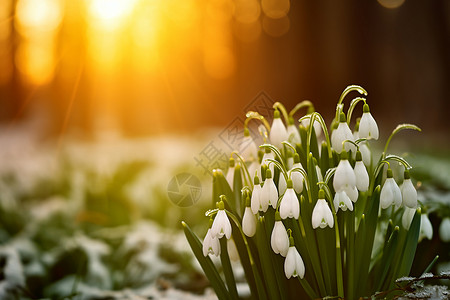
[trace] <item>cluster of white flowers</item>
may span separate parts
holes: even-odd
[[[226,179],[233,190],[233,175],[235,171],[235,164],[240,164],[249,171],[250,178],[245,182],[252,181],[253,187],[247,186],[249,192],[244,196],[245,204],[242,220],[242,231],[248,237],[253,237],[257,229],[258,216],[263,216],[269,209],[274,211],[275,216],[270,240],[272,251],[285,257],[285,274],[287,278],[298,276],[302,279],[306,270],[303,261],[294,243],[290,230],[283,221],[290,218],[297,219],[301,218],[300,205],[303,191],[311,192],[306,176],[310,176],[301,164],[297,146],[301,146],[301,129],[305,132],[314,116],[314,133],[316,138],[324,134],[327,142],[331,144],[330,155],[333,150],[338,159],[337,167],[322,171],[316,164],[314,174],[322,185],[317,195],[309,195],[314,206],[311,217],[311,225],[313,229],[330,227],[334,228],[337,211],[352,211],[361,194],[370,193],[370,178],[368,169],[373,171],[371,152],[368,146],[369,140],[377,140],[379,135],[377,123],[370,113],[368,104],[364,103],[362,116],[357,122],[353,133],[350,128],[346,116],[342,111],[338,113],[338,123],[329,137],[319,114],[309,111],[297,127],[291,114],[286,120],[287,128],[280,116],[279,107],[275,106],[274,118],[259,155],[257,146],[246,127],[239,152],[240,161],[236,163],[232,157]],[[380,193],[380,211],[393,205],[397,208],[403,205],[411,210],[406,209],[403,222],[408,229],[417,206],[417,193],[410,178],[409,171],[405,170],[403,184],[399,187],[393,177],[392,169],[387,168],[387,177]],[[219,239],[224,236],[229,239],[231,234],[231,227],[222,200],[218,205],[217,214],[207,232],[203,245],[203,252],[205,256],[209,254],[220,255]],[[334,172],[332,186],[323,180],[329,170]]]

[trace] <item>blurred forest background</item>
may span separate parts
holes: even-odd
[[[363,1],[203,0],[168,1],[144,0],[97,0],[75,1],[53,0],[2,0],[0,15],[0,119],[7,129],[24,120],[46,120],[39,123],[45,136],[61,136],[68,132],[89,138],[99,130],[114,130],[131,137],[172,132],[186,134],[198,129],[213,126],[223,128],[234,118],[263,90],[275,101],[283,101],[289,109],[304,99],[313,100],[317,110],[323,114],[327,122],[331,119],[337,99],[344,88],[351,83],[361,85],[368,91],[371,108],[381,127],[389,132],[399,122],[415,123],[424,129],[426,136],[441,142],[448,141],[448,113],[450,106],[446,89],[450,81],[450,3],[446,1],[391,0]]]

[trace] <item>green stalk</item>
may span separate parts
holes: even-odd
[[[227,239],[225,238],[221,238],[220,240],[220,244],[221,250],[220,257],[224,275],[225,275],[225,280],[227,284],[228,290],[232,299],[239,299],[239,298],[236,287],[236,283],[233,272],[228,253],[227,244]]]
[[[347,224],[347,234],[346,263],[347,264],[346,268],[348,276],[347,279],[347,290],[346,297],[349,299],[354,299],[355,283],[355,246],[354,242],[355,236],[355,211],[350,211],[347,215],[346,226]]]

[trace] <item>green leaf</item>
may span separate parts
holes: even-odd
[[[225,238],[221,238],[220,240],[220,244],[221,250],[220,257],[222,265],[223,271],[229,292],[232,299],[239,299],[239,298],[236,287],[236,283],[233,272],[228,253],[227,244],[227,239]]]

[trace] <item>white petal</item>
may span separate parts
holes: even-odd
[[[297,250],[295,250],[296,266],[296,272],[298,276],[302,279],[304,278],[305,270],[304,262],[303,261],[300,255]]]
[[[359,134],[360,138],[374,139],[377,140],[379,135],[378,127],[376,122],[374,118],[372,116],[370,112],[365,112],[367,113],[363,113],[363,114],[360,121],[359,130]]]
[[[291,179],[293,183],[293,187],[294,189],[297,194],[301,193],[303,190],[303,180],[304,180],[303,176],[300,172],[296,171],[291,171],[293,172],[290,172]],[[299,168],[303,169],[301,163],[297,163],[293,165],[293,169],[295,168]]]
[[[342,144],[345,140],[349,140],[354,141],[354,138],[352,133],[346,122],[340,122],[337,129],[334,130],[331,135],[331,141],[332,147],[337,153],[341,153],[343,146],[343,144]],[[351,150],[354,152],[356,148],[353,144],[349,143],[345,143],[345,150],[347,151]]]
[[[413,184],[412,183],[411,179],[405,179],[402,184],[401,188],[401,192],[403,200],[403,204],[411,208],[416,208],[417,206],[417,192]]]
[[[359,194],[357,189],[356,187],[350,188],[352,187],[347,187],[349,188],[344,189],[345,192],[349,198],[352,202],[356,202],[358,199]]]
[[[366,142],[362,142],[361,144],[360,142],[360,147],[359,147],[362,157],[362,159],[365,165],[368,167],[371,165],[372,159],[372,155],[370,150]]]
[[[419,242],[424,238],[426,237],[427,239],[431,240],[433,235],[433,228],[431,223],[427,215],[426,214],[422,214],[421,217],[420,231],[419,238]]]
[[[284,175],[280,172],[279,180],[278,185],[278,195],[280,196],[284,194],[287,188],[287,184]]]
[[[382,209],[385,209],[394,204],[394,193],[392,180],[393,181],[395,180],[392,178],[387,178],[381,190],[380,197],[380,205]]]
[[[242,227],[244,234],[245,234],[250,237],[254,236],[254,235],[256,231],[256,216],[255,216],[250,208],[251,207],[246,207],[245,210],[242,221]]]
[[[299,213],[299,204],[298,199],[293,189],[292,188],[288,188],[282,198],[279,211],[282,219],[286,219],[287,217],[292,218],[298,219]]]
[[[230,221],[229,221],[225,211],[223,210],[219,210],[213,222],[213,224],[211,228],[211,233],[213,237],[221,238],[225,235],[228,240],[231,236],[231,226]]]
[[[448,217],[447,217],[442,220],[442,221],[439,228],[439,234],[441,241],[446,242],[450,242],[450,218]]]
[[[284,265],[285,274],[288,279],[292,277],[296,268],[296,257],[295,253],[296,251],[295,247],[289,247],[288,253],[287,253]]]
[[[253,214],[257,214],[258,210],[259,212],[260,205],[261,187],[258,183],[258,185],[255,185],[251,196],[251,207]]]
[[[348,209],[351,211],[353,211],[353,206],[352,202],[345,192],[343,190],[336,193],[333,201],[335,208],[336,214],[339,208],[344,211],[345,211]]]
[[[289,238],[283,223],[280,221],[276,221],[271,235],[271,245],[274,252],[278,254],[278,253],[285,257],[287,253],[289,246]]]
[[[409,230],[411,223],[413,219],[414,215],[416,211],[416,209],[405,207],[405,210],[402,217],[402,223],[403,227],[407,230]]]
[[[349,187],[354,187],[356,186],[356,182],[355,173],[348,160],[344,159],[345,160],[340,160],[335,172],[333,182],[333,186],[336,192],[337,191]]]
[[[282,142],[287,140],[288,138],[288,134],[285,126],[281,119],[282,118],[274,118],[270,132],[270,138],[271,144],[272,144],[278,148],[281,149],[283,148]]]
[[[294,124],[290,124],[287,128],[288,139],[290,143],[294,145],[296,144],[300,144],[301,142],[300,135],[298,130]]]
[[[203,253],[205,257],[210,253],[215,255],[218,256],[220,255],[220,244],[219,240],[211,235],[211,229],[208,229],[207,233],[204,239],[202,247]]]
[[[364,192],[368,190],[369,184],[369,176],[367,172],[367,170],[363,162],[358,160],[355,164],[354,172],[356,181],[356,187],[357,187],[359,191]]]
[[[239,152],[246,162],[251,160],[257,158],[257,154],[258,152],[257,147],[251,136],[250,135],[248,136],[244,136],[240,145],[240,148]]]
[[[394,197],[394,204],[398,209],[402,204],[402,198],[401,191],[399,187],[393,178],[392,179],[392,186]]]

